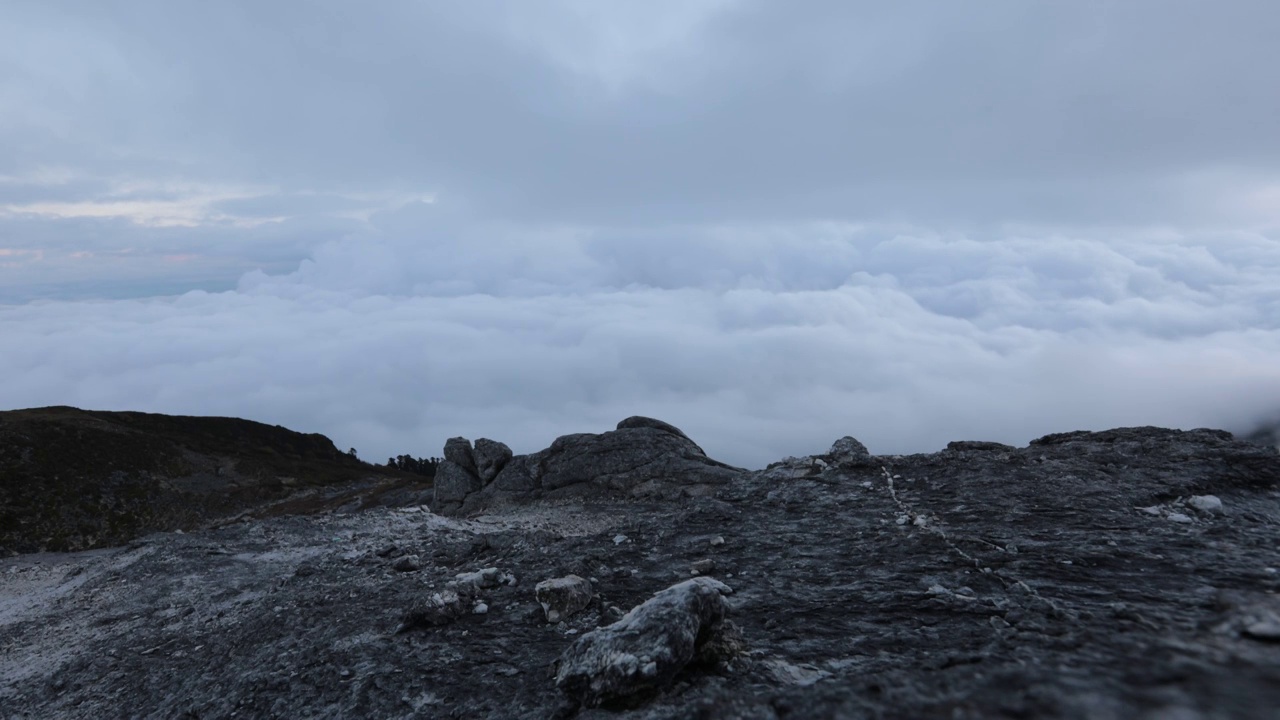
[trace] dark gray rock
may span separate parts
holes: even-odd
[[[746,471],[709,459],[703,450],[678,429],[661,421],[637,416],[622,421],[616,430],[599,434],[583,433],[561,436],[542,452],[512,458],[484,491],[468,498],[463,510],[478,510],[497,501],[543,497],[675,497],[708,494]]]
[[[444,459],[458,465],[472,475],[478,475],[472,444],[466,437],[455,437],[447,440],[443,451]]]
[[[996,442],[982,441],[953,441],[948,444],[946,449],[955,452],[992,452],[996,453],[1005,452],[1012,452],[1018,450],[1015,447]]]
[[[417,572],[420,568],[420,561],[418,555],[403,555],[396,559],[392,564],[393,569],[400,572]]]
[[[702,645],[715,636],[726,613],[723,595],[733,592],[727,585],[711,578],[701,577],[685,581],[663,590],[610,625],[588,633],[571,645],[560,658],[555,684],[573,699],[589,707],[667,686],[695,656]]]
[[[479,438],[475,443],[473,454],[478,475],[482,482],[487,483],[491,482],[511,459],[513,455],[512,451],[506,444],[485,438]]]
[[[863,443],[850,436],[845,436],[836,441],[832,446],[827,455],[831,462],[837,465],[859,465],[868,463],[871,458],[870,453]]]
[[[631,416],[619,422],[615,429],[619,430],[643,428],[654,429],[669,433],[685,439],[692,442],[684,432],[675,426],[660,420],[643,416]],[[701,447],[697,449],[701,452]]]
[[[474,591],[469,588],[448,587],[441,591],[433,593],[419,600],[405,613],[397,630],[397,634],[417,629],[449,625],[472,612]]]
[[[448,460],[442,460],[437,468],[434,480],[434,492],[432,506],[437,512],[448,511],[457,508],[468,495],[481,489],[484,485],[478,476],[455,463]]]
[[[527,493],[538,488],[537,478],[541,472],[539,465],[540,457],[533,455],[515,456],[507,462],[492,482],[490,493],[500,493],[506,495]]]
[[[588,606],[593,598],[591,582],[576,575],[569,575],[564,577],[545,580],[535,585],[535,596],[542,607],[547,621],[551,623],[557,623],[574,615]]]

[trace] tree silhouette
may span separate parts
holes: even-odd
[[[442,458],[416,458],[407,454],[390,458],[385,466],[429,477],[434,477]]]

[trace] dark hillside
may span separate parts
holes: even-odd
[[[174,416],[134,412],[85,411],[66,406],[0,412],[0,549],[23,551],[84,549],[119,544],[148,531],[189,528],[311,490],[353,484],[363,487],[393,481],[401,485],[422,480],[394,470],[373,466],[338,450],[327,437],[235,418]]]

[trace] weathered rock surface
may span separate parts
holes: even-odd
[[[524,502],[539,498],[594,497],[670,498],[711,493],[745,471],[708,458],[702,449],[677,428],[659,420],[637,416],[622,420],[614,431],[597,434],[585,433],[562,436],[541,452],[509,458],[489,485],[470,483],[462,506],[455,505],[459,483],[453,483],[447,496],[435,505],[436,512],[475,512],[494,505],[513,501]]]
[[[828,460],[839,466],[860,465],[871,461],[870,453],[861,442],[850,436],[846,436],[836,441],[828,452]]]
[[[382,506],[355,513],[253,520],[198,532],[152,535],[130,546],[75,554],[22,555],[0,563],[0,718],[198,717],[629,718],[1110,718],[1274,718],[1280,691],[1280,459],[1272,448],[1241,442],[1222,432],[1127,428],[1046,436],[1023,448],[964,442],[930,455],[874,456],[845,467],[829,455],[790,459],[764,471],[733,473],[708,494],[557,493],[538,484],[466,519]],[[584,704],[609,697],[555,684],[576,643],[680,581],[704,559],[714,559],[714,577],[735,589],[719,601],[741,636],[717,638],[663,682],[595,709]],[[572,574],[592,580],[593,603],[551,626],[528,581]],[[683,464],[697,458],[687,439],[655,427],[634,427],[615,432],[661,434]],[[419,572],[399,573],[390,566],[396,553],[420,558]],[[544,471],[574,465],[548,452]],[[1206,496],[1220,499],[1224,512],[1199,510]],[[735,653],[740,661],[721,665],[699,659]],[[559,456],[587,439],[562,443]]]
[[[588,706],[597,706],[607,701],[626,698],[647,690],[668,686],[679,672],[690,662],[701,647],[714,641],[726,612],[722,596],[733,592],[725,583],[703,577],[682,582],[659,592],[612,624],[586,634],[572,645],[560,659],[555,683],[575,700]]]
[[[588,606],[592,598],[592,587],[590,581],[576,575],[569,575],[564,577],[545,580],[535,586],[535,596],[542,607],[548,622],[555,623],[572,616]]]
[[[446,512],[458,509],[467,496],[481,489],[483,484],[479,477],[458,464],[446,459],[439,463],[434,480],[434,490],[432,506],[439,511]]]
[[[472,444],[468,439],[461,437],[455,437],[447,440],[443,451],[443,459],[460,467],[469,474],[477,476],[477,471]]]
[[[476,441],[473,453],[478,475],[483,483],[488,483],[492,481],[512,458],[513,454],[511,450],[506,444],[485,438],[481,438]]]

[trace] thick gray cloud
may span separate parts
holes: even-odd
[[[680,423],[714,452],[750,465],[854,433],[879,452],[932,449],[957,436],[1023,441],[1045,431],[1133,423],[1240,425],[1279,406],[1280,146],[1272,69],[1280,66],[1280,12],[1271,2],[800,2],[787,4],[725,0],[424,3],[404,2],[10,3],[0,10],[0,297],[0,397],[7,406],[59,404],[248,416],[326,433],[371,455],[435,452],[449,434],[493,435],[529,451],[562,432],[597,429],[639,411]]]

